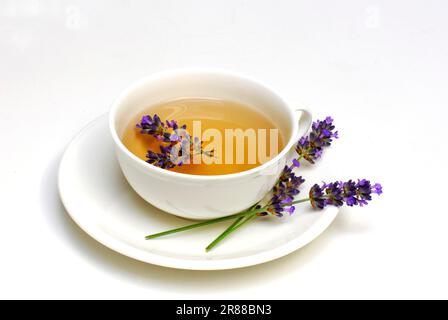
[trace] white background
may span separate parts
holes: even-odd
[[[446,148],[448,81],[447,1],[322,1],[233,1],[86,1],[0,0],[0,206],[0,298],[177,298],[182,299],[235,298],[448,298],[448,230]],[[274,87],[290,102],[305,102],[317,117],[333,116],[342,136],[328,152],[332,165],[342,179],[364,177],[383,183],[385,193],[365,208],[344,209],[327,231],[304,249],[276,261],[240,270],[213,272],[178,271],[145,264],[122,256],[95,242],[74,224],[63,209],[56,188],[57,167],[64,148],[73,136],[87,123],[106,112],[116,95],[131,82],[151,73],[170,68],[196,66],[220,67],[248,74]]]

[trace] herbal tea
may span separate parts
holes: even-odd
[[[198,175],[219,175],[235,173],[251,169],[275,157],[284,147],[283,138],[281,132],[264,114],[252,107],[236,102],[205,98],[185,98],[170,101],[150,106],[142,113],[136,116],[127,127],[122,137],[123,144],[135,155],[145,161],[150,162],[159,157],[161,150],[168,145],[174,145],[171,141],[165,142],[160,139],[146,133],[140,124],[146,121],[143,117],[147,115],[160,117],[164,127],[170,129],[166,121],[175,120],[179,127],[176,131],[177,135],[172,134],[176,139],[181,135],[190,137],[191,144],[198,147],[182,149],[184,144],[178,142],[179,150],[191,152],[191,156],[184,157],[179,163],[168,170],[182,173]],[[186,125],[186,129],[182,130],[182,125]],[[178,134],[178,129],[185,132]]]

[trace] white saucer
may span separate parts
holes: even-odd
[[[127,183],[115,158],[112,141],[109,135],[107,117],[102,116],[91,123],[79,133],[66,150],[60,165],[59,174],[59,190],[61,198],[67,210],[75,222],[92,237],[104,245],[126,256],[149,263],[173,268],[199,270],[218,270],[245,267],[273,260],[286,255],[306,245],[322,233],[336,217],[339,208],[329,207],[321,211],[312,210],[307,202],[298,206],[294,215],[280,219],[272,217],[259,218],[227,238],[208,254],[204,248],[232,222],[225,222],[210,226],[151,240],[143,239],[146,235],[189,224],[191,221],[176,217],[153,207],[138,196]],[[312,182],[320,182],[315,168],[300,168],[308,181],[303,188],[303,194],[298,197],[304,197]]]

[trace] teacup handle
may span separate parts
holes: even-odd
[[[296,111],[295,112],[298,116],[299,125],[298,134],[297,140],[304,136],[307,133],[311,126],[312,122],[312,115],[310,111],[306,109],[302,108],[298,108],[294,110]]]

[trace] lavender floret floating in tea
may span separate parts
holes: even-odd
[[[236,220],[228,228],[206,247],[206,251],[211,250],[226,237],[256,217],[271,216],[282,217],[286,214],[294,214],[296,205],[302,203],[309,202],[313,209],[323,209],[328,206],[334,206],[339,207],[344,205],[351,206],[358,205],[362,207],[372,200],[372,194],[380,195],[383,187],[378,183],[372,184],[368,179],[350,180],[344,182],[338,181],[329,183],[315,184],[310,188],[307,198],[293,200],[300,192],[300,187],[306,180],[301,176],[297,176],[293,170],[300,167],[300,161],[304,159],[312,164],[322,156],[324,148],[329,147],[334,139],[338,138],[338,131],[335,130],[332,117],[327,117],[323,120],[319,120],[313,123],[310,133],[299,140],[295,149],[298,155],[297,159],[292,160],[291,165],[285,166],[277,182],[269,194],[261,201],[247,210],[233,215],[192,224],[182,227],[147,236],[146,239],[151,239],[228,220]],[[152,118],[149,116],[143,117],[142,122],[137,126],[144,133],[161,136],[161,141],[169,142],[172,138],[166,132],[164,123],[156,115]],[[148,153],[149,162],[161,167],[169,168],[166,158],[167,149],[161,149],[161,154]],[[174,121],[170,122],[169,129],[177,125]]]
[[[136,128],[140,129],[140,133],[150,135],[152,136],[161,142],[160,149],[160,153],[149,150],[147,150],[146,158],[147,158],[146,162],[163,169],[170,169],[177,166],[181,166],[185,163],[189,163],[190,159],[190,155],[197,153],[201,153],[212,158],[213,154],[213,150],[204,151],[202,148],[202,142],[196,137],[192,140],[186,131],[187,126],[185,125],[179,126],[175,120],[166,120],[164,123],[156,113],[153,117],[146,115],[142,117],[140,123],[136,124]],[[182,152],[188,148],[188,152]]]

